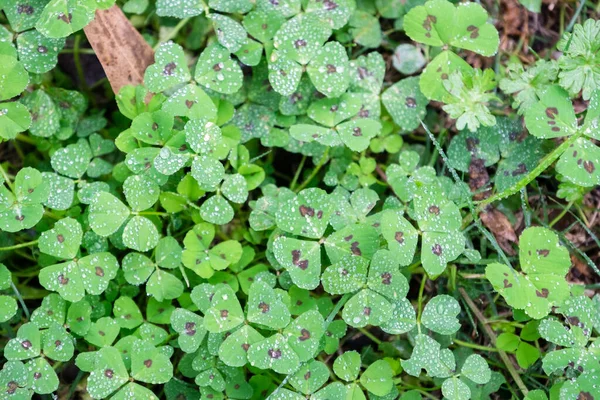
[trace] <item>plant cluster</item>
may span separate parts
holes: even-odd
[[[600,275],[593,254],[600,244],[584,206],[600,184],[600,22],[588,19],[570,27],[556,45],[561,54],[526,66],[497,54],[501,37],[484,6],[474,2],[374,0],[130,0],[117,3],[157,51],[140,84],[124,86],[112,99],[104,79],[90,88],[81,60],[83,28],[115,0],[0,0],[0,173],[0,260],[1,398],[161,399],[380,400],[525,398],[530,400],[600,398],[599,297],[569,277],[574,260]],[[582,251],[553,226],[569,216],[578,220],[595,244]],[[549,223],[547,210],[531,210],[530,195],[543,198],[548,187],[569,204]],[[515,237],[512,244],[502,243],[489,215],[495,215]],[[467,60],[484,60],[496,55],[497,69],[474,68]],[[77,83],[61,69],[70,61],[75,64]]]

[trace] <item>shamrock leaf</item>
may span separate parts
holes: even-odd
[[[568,136],[574,134],[577,129],[577,120],[571,103],[566,92],[558,86],[554,85],[546,88],[539,93],[540,100],[527,109],[525,116],[525,121],[527,128],[532,135],[541,138],[550,138]]]
[[[417,128],[424,117],[428,100],[420,91],[417,77],[411,77],[399,81],[386,90],[382,95],[381,99],[384,105],[394,120],[395,123],[400,126],[403,131],[411,131]]]
[[[397,211],[387,210],[382,214],[381,221],[381,230],[383,237],[387,240],[388,248],[394,255],[398,263],[403,266],[409,265],[413,260],[418,240],[418,235],[416,229]]]
[[[160,236],[156,227],[149,219],[139,216],[134,216],[126,225],[123,232],[122,238],[125,245],[130,248],[139,251],[144,252],[155,248],[158,243]]]
[[[298,356],[290,346],[283,335],[277,333],[274,335],[251,345],[248,351],[248,360],[252,366],[262,369],[271,369],[277,373],[286,374],[292,374],[300,364]]]
[[[456,6],[446,0],[430,0],[423,5],[412,8],[404,18],[404,27],[407,34],[412,40],[432,46],[442,46],[446,44],[473,51],[485,56],[491,56],[496,53],[499,43],[498,33],[493,25],[487,22],[488,16],[484,8],[476,3],[467,3]]]
[[[90,329],[84,338],[89,343],[98,347],[106,347],[112,345],[120,331],[120,326],[115,320],[109,317],[103,317],[92,323]]]
[[[220,93],[230,94],[238,91],[242,85],[243,75],[240,67],[237,62],[231,59],[229,50],[220,45],[216,44],[206,48],[199,57],[195,72],[195,80],[200,84],[208,88]]]
[[[5,103],[0,103],[0,138],[7,140],[14,139],[17,135],[19,133],[31,128],[32,118],[27,108],[22,104],[15,102],[9,102]]]
[[[25,323],[19,328],[15,338],[9,340],[4,350],[4,357],[8,360],[26,360],[38,356],[41,351],[41,339],[40,332],[36,325],[32,323]]]
[[[552,231],[539,227],[533,227],[525,230],[520,238],[520,247],[519,254],[522,272],[517,272],[505,265],[496,263],[486,267],[486,277],[492,284],[495,290],[502,294],[508,304],[515,308],[524,310],[530,317],[538,319],[542,318],[548,314],[551,307],[565,299],[569,293],[569,285],[564,279],[570,265],[569,252],[559,244],[558,237]]]
[[[40,203],[45,202],[49,196],[49,183],[44,181],[41,173],[35,169],[28,167],[24,167],[18,172],[15,178],[13,192],[9,191],[5,186],[0,186],[0,228],[9,232],[17,232],[24,229],[28,229],[36,225],[42,217],[44,212],[44,208]]]
[[[310,394],[315,392],[323,386],[329,380],[329,370],[326,365],[320,361],[312,360],[305,364],[290,378],[290,382],[295,389],[304,394]]]
[[[290,313],[286,305],[280,299],[276,292],[266,283],[258,281],[252,284],[249,291],[247,318],[251,322],[276,330],[286,327],[289,323],[290,319]]]
[[[94,232],[101,236],[108,236],[116,232],[125,221],[130,214],[130,210],[117,198],[111,194],[106,192],[99,192],[94,198],[90,204],[89,213],[90,211],[89,220],[90,226]]]
[[[20,61],[29,72],[38,73],[44,73],[49,71],[55,67],[58,61],[58,55],[64,46],[65,40],[61,38],[57,39],[47,38],[38,31],[32,30],[23,33],[17,37],[18,52]]]
[[[137,381],[155,384],[166,383],[173,377],[173,367],[168,356],[163,353],[149,342],[145,340],[138,340],[133,343],[131,354],[131,376]]]
[[[146,69],[144,77],[144,82],[150,91],[157,93],[161,92],[185,82],[189,81],[191,77],[183,49],[178,45],[172,42],[168,42],[160,45],[155,54],[155,63]]]
[[[422,334],[418,334],[415,339],[415,346],[411,355],[410,359],[401,361],[402,368],[410,375],[418,377],[424,368],[429,376],[434,377],[446,378],[452,375],[455,368],[455,361],[454,356],[449,349],[442,349],[439,343],[429,336]]]
[[[300,288],[312,290],[318,286],[321,270],[321,257],[320,244],[317,242],[300,240],[281,236],[274,240],[273,249],[274,255],[277,260],[290,274],[292,281]]]
[[[430,274],[436,276],[445,270],[447,263],[457,258],[464,249],[465,237],[459,232],[462,222],[458,207],[452,202],[447,199],[440,188],[423,186],[415,193],[414,204],[416,218],[422,233],[422,244],[421,259],[424,269]]]
[[[2,78],[0,81],[0,101],[10,99],[20,94],[29,83],[29,76],[23,65],[18,61],[16,52],[11,48],[11,54],[7,54],[3,51],[0,55],[0,75]],[[6,104],[2,104],[2,108],[6,106]]]
[[[264,337],[257,331],[249,325],[243,325],[242,327],[227,337],[220,346],[218,354],[221,361],[230,366],[235,367],[243,367],[248,361],[248,350],[251,345],[264,339]]]
[[[393,384],[393,380],[392,380],[394,373],[389,363],[385,360],[377,360],[370,365],[361,375],[360,380],[361,384],[370,392],[378,396],[385,396],[392,390]]]
[[[40,282],[47,290],[56,291],[66,300],[73,302],[81,300],[86,293],[98,295],[105,291],[110,281],[115,278],[119,265],[117,259],[110,253],[102,252],[89,255],[81,258],[66,262],[49,266],[42,269],[39,274],[39,278]]]
[[[291,234],[300,235],[310,238],[318,239],[322,237],[327,227],[332,211],[332,205],[326,192],[320,189],[314,188],[302,190],[298,195],[286,197],[279,205],[276,215],[276,223],[279,228]]]
[[[383,296],[372,290],[368,289],[364,289],[350,299],[344,307],[342,314],[344,321],[349,325],[359,328],[369,325],[378,326],[388,321],[392,315],[392,306]]]
[[[322,47],[316,54],[307,67],[307,71],[310,78],[316,89],[328,97],[338,97],[344,93],[348,87],[350,78],[349,71],[348,57],[345,50],[342,45],[336,42],[329,42]]]
[[[113,312],[119,326],[124,329],[134,329],[143,323],[144,319],[140,310],[136,303],[129,297],[125,296],[120,296],[114,303],[113,308]]]
[[[83,234],[80,224],[75,220],[71,218],[64,218],[56,223],[54,228],[41,234],[39,242],[40,251],[61,259],[70,259],[76,256],[80,246]]]
[[[316,310],[310,310],[299,316],[286,327],[283,334],[288,337],[288,343],[298,356],[301,362],[306,362],[315,357],[321,340],[325,332],[325,322],[321,314]]]
[[[471,354],[465,361],[461,369],[461,374],[474,382],[478,384],[485,384],[489,382],[491,378],[491,371],[487,363],[483,357],[477,354]]]
[[[204,223],[193,226],[192,230],[188,231],[184,240],[185,249],[182,254],[182,261],[184,265],[192,270],[200,276],[206,279],[210,278],[216,271],[224,270],[229,267],[232,263],[236,263],[242,257],[242,247],[239,242],[232,240],[222,242],[211,248],[211,244],[215,235],[215,229],[213,225]]]
[[[439,295],[432,298],[423,309],[421,320],[424,326],[442,335],[450,335],[456,332],[460,329],[460,323],[456,317],[460,312],[460,305],[453,297],[446,295]]]
[[[205,311],[204,325],[207,330],[212,333],[219,333],[228,331],[240,325],[244,320],[244,314],[234,291],[227,285],[220,285],[214,292],[210,301],[210,307]]]
[[[337,357],[333,364],[333,371],[339,378],[344,380],[348,382],[356,380],[360,371],[361,365],[361,359],[359,353],[355,351],[347,351]]]
[[[94,364],[87,381],[87,390],[92,397],[97,398],[105,398],[117,390],[128,381],[129,375],[118,350],[113,347],[105,347],[94,353]],[[87,353],[80,353],[76,360],[78,362],[83,361],[83,356]]]

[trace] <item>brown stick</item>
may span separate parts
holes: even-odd
[[[97,10],[95,19],[84,30],[88,40],[95,52],[102,65],[113,90],[116,94],[125,85],[135,85],[143,83],[144,72],[148,66],[154,62],[154,51],[132,25],[117,5],[107,10]]]
[[[470,309],[478,320],[481,326],[489,338],[493,346],[495,347],[497,338],[494,332],[488,324],[487,320],[471,299],[463,288],[458,288],[460,293]],[[505,351],[497,349],[500,357],[515,382],[525,397],[529,393],[527,388],[521,379],[519,374],[514,367]]]

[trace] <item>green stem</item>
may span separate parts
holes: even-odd
[[[20,304],[27,319],[31,318],[30,317],[30,313],[27,306],[26,305],[23,298],[20,293],[20,292],[12,280],[11,281],[11,286],[16,297]]]
[[[480,202],[477,207],[478,211],[482,210],[488,205],[494,202],[504,199],[517,193],[526,186],[548,168],[553,163],[583,134],[581,130],[565,141],[544,158],[532,171],[525,176],[515,185]]]
[[[10,178],[0,163],[0,172],[5,182],[11,191],[13,191],[13,186]]]
[[[359,331],[368,338],[372,341],[378,345],[381,345],[382,341],[366,329],[364,328],[358,328],[358,332]]]
[[[496,352],[500,351],[496,348],[479,345],[457,339],[453,339],[453,342],[458,345],[462,347],[465,347],[483,351],[492,352]]]
[[[561,212],[560,214],[549,223],[549,227],[552,227],[563,218],[570,209],[572,206],[575,200],[573,200],[568,203],[568,204]]]
[[[296,185],[301,172],[304,166],[307,157],[305,154],[302,158],[300,163],[296,171],[292,181],[290,185],[290,189],[293,191]]]
[[[493,346],[496,347],[496,336],[494,332],[488,324],[486,319],[481,312],[470,298],[464,289],[465,288],[458,288],[464,300],[472,312],[477,318],[484,331],[488,336]],[[498,353],[509,373],[525,397],[528,393],[528,390],[508,356],[503,350],[498,349]]]
[[[575,13],[571,19],[569,24],[566,29],[567,32],[570,32],[575,24],[577,19],[582,11],[586,3],[586,0],[582,0],[577,9]],[[566,51],[568,50],[568,46],[565,50]]]
[[[0,248],[0,252],[4,251],[8,251],[26,247],[29,247],[37,244],[38,242],[38,240],[28,242],[19,244]]]
[[[155,216],[170,216],[170,214],[166,212],[150,211],[143,211],[141,212],[137,212],[136,215],[140,215]]]
[[[304,181],[295,191],[297,193],[304,189],[318,173],[325,164],[328,159],[329,149],[327,147],[322,157],[319,161],[319,162],[316,166],[311,173]]]
[[[417,303],[418,303],[418,308],[417,321],[419,333],[420,333],[421,327],[420,325],[422,312],[422,307],[424,290],[427,279],[427,275],[424,273],[422,277],[422,280],[420,284]]]
[[[156,51],[161,44],[169,41],[176,37],[180,30],[189,22],[191,18],[184,18],[170,31],[168,36],[162,41],[158,42],[154,47],[153,50]]]

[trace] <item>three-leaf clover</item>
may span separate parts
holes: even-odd
[[[518,272],[506,265],[497,263],[491,264],[486,267],[486,277],[491,283],[495,290],[499,292],[510,306],[516,309],[524,310],[526,314],[533,318],[539,319],[549,314],[552,306],[559,304],[569,295],[569,285],[564,278],[571,264],[570,258],[567,249],[561,246],[555,233],[545,228],[533,227],[524,230],[519,240],[520,244],[519,255],[522,272]]]

